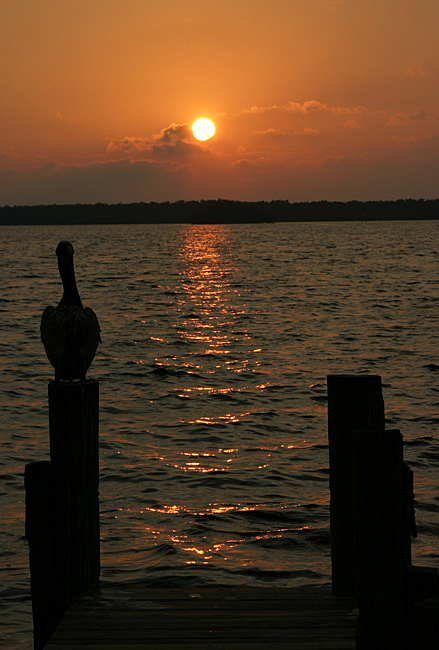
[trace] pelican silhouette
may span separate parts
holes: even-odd
[[[92,362],[98,345],[101,341],[99,321],[91,308],[83,308],[76,284],[73,261],[74,248],[69,241],[60,241],[56,250],[59,271],[63,284],[63,295],[57,307],[49,306],[43,312],[41,322],[41,338],[48,358],[55,370],[55,380],[70,381],[76,379],[85,381],[86,373]]]

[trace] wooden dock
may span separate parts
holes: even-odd
[[[104,588],[100,596],[92,598],[83,598],[69,608],[56,631],[46,646],[47,650],[270,650],[353,650],[355,646],[355,627],[358,613],[355,599],[350,597],[333,597],[329,587],[257,588],[250,587],[146,588],[139,585],[126,587],[116,585]]]

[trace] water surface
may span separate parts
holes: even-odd
[[[143,581],[149,584],[218,584],[289,585],[330,581],[330,562],[326,374],[369,373],[382,375],[388,428],[400,428],[405,438],[405,456],[414,470],[419,538],[412,543],[416,564],[437,565],[439,524],[436,468],[439,457],[438,380],[438,314],[439,222],[376,222],[302,224],[30,227],[2,228],[0,263],[4,288],[0,297],[0,384],[2,407],[0,484],[2,506],[0,602],[3,614],[0,627],[5,649],[28,650],[32,644],[27,547],[24,532],[24,464],[48,458],[47,383],[53,375],[38,336],[42,309],[60,300],[61,288],[54,251],[60,238],[73,241],[80,296],[99,315],[103,341],[88,376],[100,379],[100,432],[101,552],[103,581]]]

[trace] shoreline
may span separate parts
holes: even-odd
[[[204,201],[185,201],[157,203],[156,202],[123,204],[77,204],[22,206],[8,206],[0,207],[0,226],[29,225],[97,225],[124,224],[219,224],[250,223],[355,221],[359,222],[412,220],[418,221],[439,219],[439,199],[426,200],[404,199],[393,201],[365,201],[333,202],[323,201],[292,203],[282,200],[254,202],[219,200]]]

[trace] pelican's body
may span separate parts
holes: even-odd
[[[62,298],[56,308],[49,306],[43,312],[41,323],[41,338],[50,362],[55,370],[55,380],[70,381],[74,379],[85,381],[87,371],[92,362],[98,345],[101,340],[99,322],[93,310],[89,308],[83,308],[76,285],[73,262],[73,246],[68,242],[60,242],[57,248],[58,264],[64,290]]]

